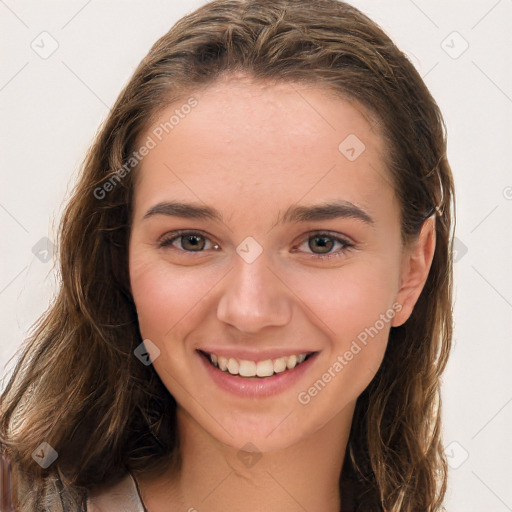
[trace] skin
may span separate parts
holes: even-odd
[[[181,441],[182,471],[136,475],[142,497],[149,512],[198,510],[211,512],[280,510],[339,511],[338,481],[357,398],[372,380],[384,357],[390,328],[406,322],[427,278],[435,246],[434,218],[427,219],[415,243],[403,247],[400,234],[399,206],[385,166],[385,145],[360,104],[334,97],[321,87],[254,82],[247,77],[230,75],[194,95],[199,104],[142,160],[137,176],[129,254],[130,277],[142,338],[151,340],[160,350],[153,367],[178,403],[178,425]],[[236,396],[215,385],[202,365],[197,350],[213,342],[218,346],[249,348],[256,352],[278,347],[290,353],[303,347],[319,353],[311,366],[292,387],[270,397],[250,399]],[[289,206],[317,204],[333,200],[350,201],[374,219],[372,225],[354,217],[278,224]],[[372,325],[390,308],[395,314],[307,405],[297,401],[298,394],[308,390],[351,345],[360,333]],[[156,203],[173,200],[211,206],[223,214],[223,222],[158,214],[143,218]],[[169,246],[161,247],[158,241],[178,229],[198,231],[201,251],[193,252],[182,237]],[[332,253],[339,253],[339,258],[319,259],[326,250],[309,237],[326,230],[351,242],[351,249],[329,237]],[[365,150],[352,162],[337,147],[351,133],[365,144]],[[249,235],[262,247],[262,254],[249,264],[235,250]],[[254,465],[245,465],[237,453],[249,442],[263,455]],[[166,121],[182,103],[174,103],[161,113],[154,126]]]

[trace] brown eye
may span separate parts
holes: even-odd
[[[174,249],[178,251],[193,253],[191,252],[199,253],[211,247],[208,246],[213,246],[212,249],[218,249],[218,244],[213,245],[209,238],[197,232],[176,231],[176,232],[169,233],[163,237],[159,242],[159,247]]]
[[[177,237],[182,240],[181,244],[184,249],[190,251],[199,251],[204,248],[205,244],[203,237],[196,235],[185,235],[186,236]]]
[[[309,236],[296,248],[308,245],[299,251],[305,253],[306,256],[312,259],[331,259],[344,256],[350,249],[354,248],[354,244],[336,234],[332,234],[328,232],[319,232]],[[340,248],[336,249],[336,244]]]
[[[331,237],[321,236],[316,236],[309,238],[308,243],[309,248],[314,251],[316,246],[317,249],[319,249],[320,253],[329,253],[332,248],[334,244]]]

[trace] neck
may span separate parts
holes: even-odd
[[[264,510],[279,510],[283,512],[296,512],[300,510],[328,512],[339,512],[341,505],[339,481],[355,405],[352,402],[308,439],[279,451],[260,453],[243,452],[219,442],[202,429],[184,410],[178,408],[178,425],[180,436],[181,467],[179,471],[171,470],[157,477],[138,478],[142,496],[148,512],[167,512],[176,510],[222,512],[229,510],[244,510],[248,512]]]

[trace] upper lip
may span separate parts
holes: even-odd
[[[246,350],[238,348],[202,348],[198,351],[208,354],[214,354],[218,356],[222,356],[228,358],[232,357],[239,360],[258,361],[263,361],[269,359],[276,359],[281,357],[285,357],[293,355],[308,354],[315,352],[315,351],[308,349],[274,348],[270,350],[264,350],[258,351],[250,350]]]

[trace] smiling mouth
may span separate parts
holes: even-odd
[[[211,365],[225,373],[249,379],[254,378],[268,378],[280,373],[286,372],[292,370],[306,361],[315,352],[297,354],[259,361],[254,361],[246,360],[230,357],[219,356],[215,354],[199,351],[208,361]]]

